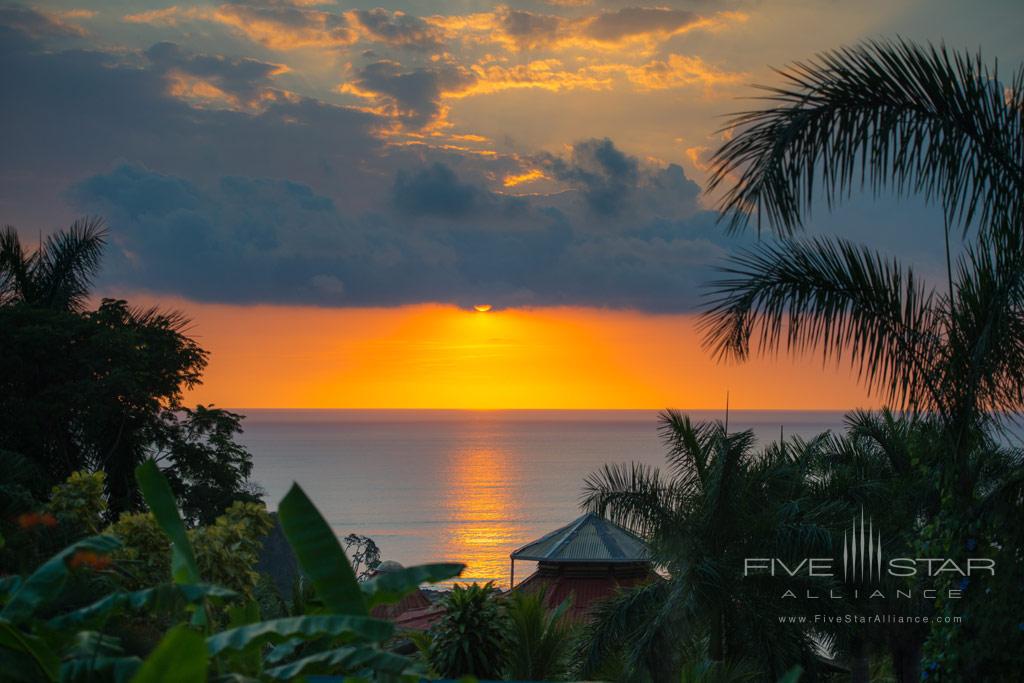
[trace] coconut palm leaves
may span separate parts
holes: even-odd
[[[902,400],[928,392],[934,379],[929,366],[943,340],[935,292],[927,291],[912,270],[843,240],[821,238],[804,242],[788,240],[759,246],[739,254],[722,270],[728,276],[711,283],[709,305],[700,322],[706,343],[718,357],[744,360],[749,356],[752,337],[761,352],[774,353],[781,346],[797,353],[821,347],[826,359],[846,356],[872,386],[890,398]]]
[[[64,310],[80,310],[88,296],[92,281],[100,268],[102,251],[106,241],[106,232],[99,218],[78,219],[66,230],[55,233],[44,240],[38,249],[30,254],[23,247],[16,231],[7,225],[0,234],[0,305],[21,301],[34,306]]]
[[[1005,84],[977,58],[898,41],[836,51],[783,73],[787,85],[768,89],[772,108],[740,115],[734,122],[737,132],[717,153],[711,189],[730,178],[739,178],[720,205],[732,229],[745,227],[755,211],[784,239],[738,254],[724,269],[725,277],[711,284],[709,307],[701,318],[706,344],[722,357],[745,359],[754,345],[759,352],[822,350],[826,359],[843,359],[856,368],[869,388],[895,407],[938,415],[947,436],[946,461],[959,480],[948,482],[966,496],[972,484],[963,477],[963,467],[981,426],[1024,409],[1024,128],[1024,68]],[[828,205],[861,187],[920,193],[943,204],[949,222],[978,226],[977,235],[948,266],[948,278],[938,289],[926,286],[911,268],[839,239],[792,240],[820,185]]]
[[[901,41],[875,42],[829,52],[781,72],[784,85],[764,88],[769,108],[741,113],[727,127],[739,131],[714,155],[711,190],[737,177],[739,181],[723,195],[722,205],[732,229],[745,228],[756,213],[759,228],[763,218],[780,235],[791,235],[799,226],[820,191],[830,207],[856,189],[867,188],[877,193],[887,187],[902,193],[920,193],[943,204],[951,223],[958,220],[966,227],[975,218],[984,229],[1006,223],[1020,224],[1024,199],[1020,191],[1024,181],[1024,69],[1018,69],[1008,82],[1000,82],[996,67],[985,66],[980,57]]]
[[[587,664],[584,675],[599,671],[611,658],[622,657],[627,672],[645,672],[656,680],[679,673],[684,645],[717,661],[755,658],[763,675],[779,677],[794,661],[807,661],[813,645],[804,629],[780,622],[780,614],[792,614],[793,606],[778,598],[780,593],[758,576],[744,576],[746,557],[803,558],[827,545],[830,537],[815,521],[815,513],[791,502],[800,497],[803,471],[801,449],[775,448],[756,453],[752,432],[728,433],[722,424],[692,423],[688,418],[672,411],[662,414],[660,432],[668,449],[665,472],[639,464],[608,466],[587,478],[582,505],[648,538],[656,561],[671,579],[627,591],[596,613],[582,657]],[[793,585],[803,588],[810,579],[797,577]]]

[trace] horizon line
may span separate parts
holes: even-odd
[[[486,412],[542,411],[555,412],[593,412],[597,411],[614,412],[659,411],[671,410],[680,412],[695,411],[705,412],[718,411],[725,411],[725,407],[689,407],[685,408],[671,407],[631,407],[627,408],[603,407],[543,407],[531,408],[513,407],[503,408],[421,407],[350,407],[250,406],[248,407],[223,407],[224,410],[235,411],[277,410],[328,411],[409,411]],[[796,412],[847,412],[865,408],[858,406],[854,407],[800,408],[787,407],[779,408],[742,408],[730,407],[728,412],[779,412],[783,411]]]

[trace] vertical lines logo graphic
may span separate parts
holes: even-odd
[[[873,521],[870,517],[865,520],[864,512],[862,507],[858,526],[858,519],[854,515],[849,532],[844,531],[843,546],[843,568],[844,582],[863,582],[867,580],[877,581],[881,578],[883,559],[880,533],[874,532]]]

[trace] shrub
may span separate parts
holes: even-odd
[[[63,482],[53,487],[47,509],[52,513],[81,531],[83,535],[98,533],[107,504],[105,493],[106,474],[102,472],[93,472],[75,471]]]
[[[418,672],[408,658],[385,651],[381,646],[393,635],[393,624],[368,616],[373,606],[396,602],[423,583],[456,577],[463,565],[448,564],[424,565],[382,575],[360,584],[331,528],[297,485],[279,504],[279,517],[287,538],[317,594],[315,613],[262,621],[256,604],[227,589],[200,583],[199,563],[166,479],[151,461],[137,468],[136,476],[152,514],[123,516],[113,528],[138,545],[128,550],[116,535],[91,536],[63,549],[29,576],[10,576],[0,579],[0,660],[5,681],[159,681],[173,668],[177,680],[205,680],[207,672],[216,672],[218,680],[293,680],[316,674],[358,674],[362,680],[418,680]],[[117,590],[90,604],[70,610],[54,610],[69,583],[77,574],[108,571],[123,551],[142,562],[143,547],[170,553],[161,584],[137,591]],[[108,632],[110,620],[137,614],[152,625],[171,614],[166,632],[145,659],[127,651],[121,640]],[[255,533],[264,526],[259,509],[233,506],[217,533]],[[215,612],[228,618],[227,628],[218,632],[210,607],[224,605]],[[156,542],[154,527],[165,536]]]
[[[571,604],[568,600],[551,610],[546,607],[547,595],[546,590],[536,591],[512,591],[507,601],[510,628],[507,661],[507,675],[514,680],[562,680],[566,674],[572,639],[572,628],[564,614]]]
[[[509,624],[506,609],[496,598],[497,591],[492,584],[483,585],[455,586],[444,600],[445,614],[431,630],[432,639],[428,651],[429,664],[442,677],[456,677],[471,675],[481,678],[500,678],[504,671],[508,642]]]

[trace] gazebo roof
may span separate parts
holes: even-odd
[[[587,513],[571,523],[519,548],[510,555],[513,560],[528,560],[555,563],[634,563],[650,561],[650,550],[643,540],[634,534],[594,513]]]

